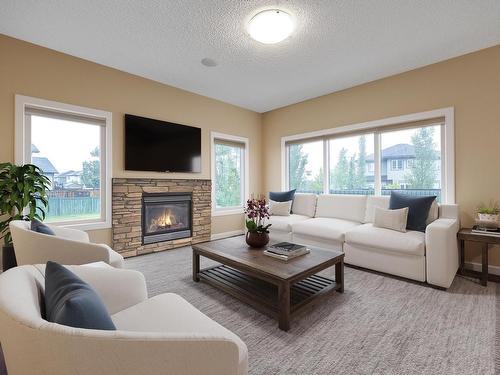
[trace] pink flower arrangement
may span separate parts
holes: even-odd
[[[266,219],[270,218],[268,207],[266,203],[266,199],[262,197],[256,199],[252,197],[252,198],[247,200],[245,209],[244,211],[246,215],[246,226],[249,232],[264,233],[269,233],[268,228],[272,225],[270,224],[264,225]]]

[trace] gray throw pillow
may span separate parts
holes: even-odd
[[[46,320],[63,325],[79,328],[103,330],[116,330],[115,326],[104,304],[99,296],[89,285],[68,269],[58,263],[49,261],[46,266],[45,275],[45,302]]]
[[[48,235],[55,235],[55,232],[48,226],[41,222],[36,219],[32,219],[31,222],[30,226],[31,230],[36,232]]]

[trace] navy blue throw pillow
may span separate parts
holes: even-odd
[[[289,191],[283,192],[269,192],[269,199],[274,201],[277,202],[282,202],[293,201],[296,190],[297,189],[294,189]]]
[[[398,209],[408,207],[407,229],[410,230],[425,232],[427,218],[432,204],[436,198],[436,196],[412,196],[405,194],[395,192],[391,192],[389,207],[391,209]]]
[[[46,265],[45,276],[45,300],[46,320],[63,325],[79,328],[103,330],[116,330],[115,326],[104,304],[98,295],[91,287],[72,272],[58,263],[49,261]]]
[[[40,233],[50,235],[55,235],[55,233],[50,227],[39,221],[35,219],[32,219],[31,222],[31,230]]]

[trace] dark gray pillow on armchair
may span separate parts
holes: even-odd
[[[55,232],[48,226],[41,222],[36,219],[32,219],[34,220],[31,220],[31,224],[30,227],[32,231],[35,231],[39,233],[50,235],[55,235]]]
[[[50,261],[46,263],[45,278],[45,302],[46,320],[63,325],[79,328],[103,330],[116,330],[115,326],[104,304],[99,296],[89,285],[68,269],[61,265],[55,262]]]

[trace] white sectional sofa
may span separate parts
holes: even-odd
[[[448,288],[451,284],[458,268],[458,251],[456,235],[459,229],[459,214],[457,205],[445,205],[433,204],[428,217],[426,232],[408,231],[404,233],[372,226],[375,207],[389,208],[389,197],[348,195],[327,195],[301,194],[297,193],[294,199],[291,216],[271,216],[270,236],[273,241],[288,241],[328,249],[345,251],[345,263],[428,283],[443,288]]]

